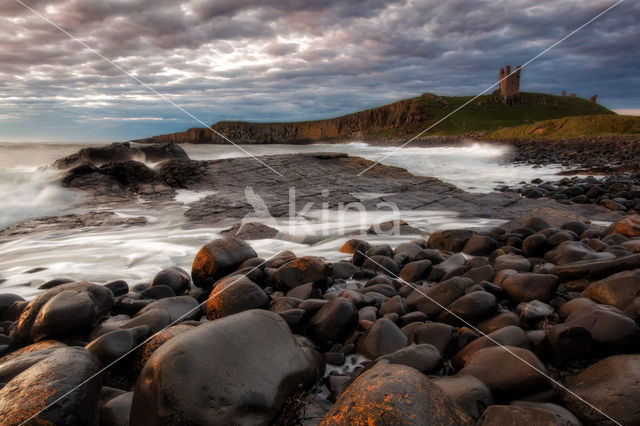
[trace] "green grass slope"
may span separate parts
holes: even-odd
[[[532,124],[500,129],[490,133],[488,137],[494,139],[508,139],[512,138],[523,139],[530,139],[543,138],[548,139],[616,135],[640,135],[640,117],[607,114],[602,115],[575,116],[537,122]]]
[[[491,95],[482,96],[467,105],[430,130],[427,134],[444,135],[458,135],[478,131],[487,132],[502,128],[534,123],[539,121],[572,116],[616,114],[606,108],[582,98],[533,93],[521,93],[522,103],[518,105],[509,106],[497,100]],[[416,106],[426,109],[430,115],[429,120],[404,130],[412,132],[421,130],[428,127],[469,101],[473,97],[444,97],[425,96],[413,99]]]

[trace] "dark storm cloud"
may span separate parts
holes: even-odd
[[[172,0],[24,0],[30,6],[209,124],[225,118],[263,121],[313,119],[339,115],[427,92],[446,94],[476,94],[496,81],[499,66],[522,64],[614,2],[602,0],[400,0],[396,1],[378,0],[194,0],[179,2]],[[12,0],[4,1],[0,15],[0,139],[57,137],[86,140],[128,139],[200,125]],[[602,103],[611,108],[640,108],[640,51],[635,40],[640,39],[640,3],[628,1],[533,63],[523,73],[523,89],[557,94],[563,89],[587,97],[597,92]]]

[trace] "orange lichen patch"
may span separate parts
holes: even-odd
[[[615,226],[613,232],[617,234],[623,235],[630,238],[640,236],[640,215],[635,214],[626,217],[618,221]]]
[[[353,239],[347,241],[340,247],[339,251],[343,253],[351,254],[355,252],[355,249],[357,245],[361,242],[361,240]]]
[[[273,279],[274,286],[278,289],[290,289],[304,283],[313,282],[319,279],[326,277],[326,270],[324,262],[319,258],[311,256],[306,256],[297,258],[288,262],[276,270]]]
[[[305,257],[301,257],[291,261],[289,265],[290,267],[295,268],[301,271],[306,271],[311,267],[311,263],[310,259]]]
[[[380,364],[362,374],[346,389],[323,419],[320,425],[389,425],[432,424],[445,425],[472,424],[471,419],[433,383],[416,370],[406,366],[387,364]]]

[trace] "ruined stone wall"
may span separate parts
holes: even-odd
[[[508,104],[514,103],[519,98],[519,93],[521,66],[518,66],[515,71],[511,75],[511,67],[507,64],[505,68],[501,68],[499,73],[500,89],[499,95],[503,101]]]

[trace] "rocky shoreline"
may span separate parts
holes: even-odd
[[[6,424],[32,423],[125,425],[172,424],[438,424],[503,424],[517,418],[529,424],[612,424],[611,420],[573,395],[579,396],[622,425],[639,423],[640,338],[640,216],[627,216],[606,229],[575,220],[562,223],[562,212],[549,212],[546,217],[527,215],[499,227],[438,231],[424,239],[389,247],[351,239],[341,249],[350,260],[329,263],[320,258],[284,252],[270,259],[260,259],[248,243],[232,235],[211,241],[196,254],[190,274],[179,268],[164,269],[146,284],[129,285],[122,280],[103,285],[53,280],[48,290],[29,302],[10,294],[0,294],[0,414]]]
[[[177,190],[216,190],[214,194],[188,205],[185,215],[193,223],[227,223],[231,229],[196,252],[190,272],[172,266],[136,285],[120,280],[101,285],[52,277],[30,302],[15,294],[0,294],[0,417],[8,424],[35,423],[115,425],[180,424],[279,424],[283,425],[350,424],[507,424],[517,420],[526,424],[640,424],[640,216],[627,214],[636,210],[638,177],[628,172],[603,178],[567,178],[554,182],[534,182],[488,194],[471,194],[433,178],[413,176],[404,169],[378,165],[359,178],[354,177],[373,162],[333,152],[260,157],[285,175],[280,177],[250,158],[194,162],[175,144],[150,146],[142,150],[132,144],[83,151],[56,162],[64,172],[60,182],[86,194],[86,209],[142,203],[152,209],[172,202]],[[432,209],[509,220],[499,227],[441,230],[419,239],[391,246],[352,239],[340,247],[346,260],[333,262],[289,251],[261,260],[249,241],[277,236],[277,230],[258,222],[239,224],[255,207],[246,198],[248,185],[274,217],[288,216],[289,185],[297,189],[299,199],[316,204],[361,202],[373,210],[378,202],[394,203],[402,210]],[[118,218],[104,210],[57,218],[41,218],[1,231],[4,237],[61,226],[128,226],[145,224],[137,218]],[[400,227],[401,233],[425,234],[401,221],[380,225],[373,233]],[[360,199],[359,193],[378,193],[373,199]],[[613,222],[608,229],[591,221]],[[153,169],[141,161],[159,162]]]

